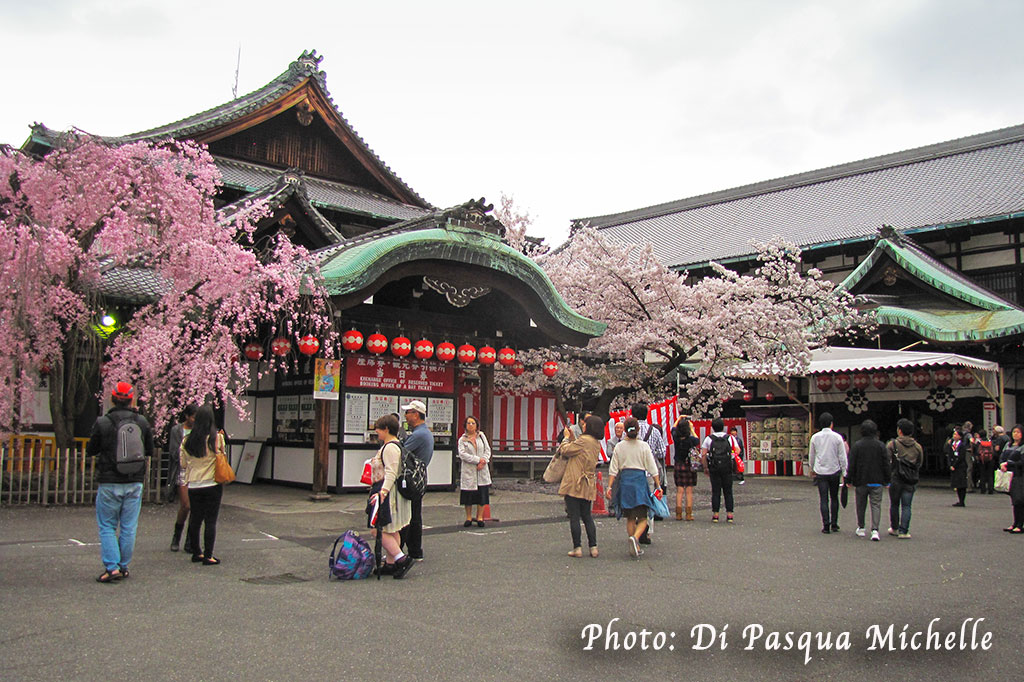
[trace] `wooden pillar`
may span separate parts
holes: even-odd
[[[480,382],[480,408],[479,412],[480,425],[480,429],[492,445],[492,451],[494,448],[492,434],[493,418],[492,414],[494,399],[494,370],[493,366],[480,366],[479,370]]]
[[[315,400],[314,427],[313,493],[311,497],[312,501],[323,501],[329,499],[327,492],[327,480],[329,468],[330,418],[330,410],[329,401],[321,399]]]

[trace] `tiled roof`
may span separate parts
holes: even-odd
[[[303,180],[310,203],[321,208],[361,214],[372,217],[396,220],[404,220],[429,214],[429,210],[399,202],[387,197],[362,189],[336,182],[305,176]],[[244,191],[248,193],[257,191],[278,180],[285,172],[281,170],[215,156],[215,162],[222,174],[222,180],[225,186]]]
[[[308,79],[312,79],[331,105],[354,144],[360,147],[378,167],[382,171],[425,206],[431,206],[389,168],[355,131],[337,108],[326,87],[326,73],[318,68],[322,58],[314,51],[303,52],[298,59],[290,64],[287,70],[261,88],[223,104],[174,122],[154,128],[123,136],[103,137],[113,145],[143,140],[156,140],[169,138],[182,139],[193,138],[205,132],[225,125],[280,99]],[[55,146],[64,134],[37,123],[32,126],[32,133],[28,146],[41,145],[47,147]]]
[[[985,341],[1015,336],[1024,332],[1024,310],[973,282],[934,257],[926,251],[889,228],[885,228],[875,247],[853,272],[846,277],[840,287],[857,294],[858,286],[882,259],[887,257],[897,264],[907,275],[967,305],[955,306],[938,298],[929,304],[915,303],[913,307],[889,304],[881,305],[874,310],[878,323],[910,329],[923,338],[939,342],[964,342]]]
[[[165,292],[165,281],[151,269],[123,267],[116,267],[104,271],[101,276],[100,292],[104,297],[121,302],[140,305],[152,302]]]
[[[750,240],[765,242],[777,235],[803,247],[849,241],[872,239],[883,224],[915,232],[963,222],[979,221],[1024,212],[1024,124],[983,134],[617,214],[575,220],[576,225],[587,223],[615,240],[633,243],[651,242],[659,259],[671,268],[744,257],[755,253]]]

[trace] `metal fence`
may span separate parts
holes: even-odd
[[[86,439],[76,439],[74,447],[58,450],[54,437],[28,436],[12,436],[0,444],[0,505],[94,505],[97,488],[96,458],[85,456]],[[159,501],[166,481],[165,457],[158,457],[156,467],[148,459],[142,500],[150,502]]]

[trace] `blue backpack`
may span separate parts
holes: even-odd
[[[374,554],[368,543],[356,531],[347,531],[336,539],[329,558],[329,579],[346,580],[353,580],[367,578],[373,571],[375,564]]]

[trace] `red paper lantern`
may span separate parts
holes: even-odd
[[[893,373],[892,380],[893,386],[898,389],[906,388],[911,383],[911,376],[907,371],[899,370]]]
[[[857,373],[853,379],[853,384],[854,388],[861,390],[865,390],[869,385],[871,383],[871,379],[869,375],[865,373]]]
[[[504,366],[511,366],[516,360],[516,353],[514,349],[508,347],[504,347],[498,351],[497,362]]]
[[[261,345],[254,342],[249,342],[244,348],[244,354],[247,359],[251,361],[259,361],[263,356],[263,349]]]
[[[392,339],[390,346],[392,354],[396,357],[405,357],[409,355],[412,350],[412,342],[407,337],[399,336]]]
[[[370,353],[378,355],[384,353],[388,347],[388,340],[382,333],[374,333],[367,338],[366,347]]]
[[[320,347],[320,342],[315,336],[307,335],[299,339],[298,347],[300,352],[305,355],[310,356],[316,354]]]
[[[931,381],[931,375],[926,369],[917,369],[912,375],[912,381],[917,388],[922,389],[929,385]]]
[[[497,359],[497,351],[492,347],[488,346],[484,346],[479,349],[477,356],[478,362],[482,365],[493,365]]]
[[[879,390],[883,390],[888,387],[890,380],[889,375],[884,372],[875,372],[871,378],[871,382],[875,389]]]
[[[558,370],[558,366],[557,362],[549,360],[542,364],[542,371],[544,375],[548,377],[552,377],[556,374]]]
[[[434,346],[432,342],[426,339],[421,339],[413,346],[413,354],[417,359],[424,360],[431,358],[434,353]]]
[[[834,376],[833,381],[835,388],[839,391],[845,391],[850,388],[851,380],[849,375],[845,374],[838,374]]]
[[[942,387],[949,386],[953,379],[953,375],[949,368],[939,368],[934,371],[933,377],[936,385]]]
[[[958,368],[956,371],[956,380],[959,385],[966,387],[971,386],[975,380],[973,373],[968,368]]]
[[[351,329],[342,336],[342,346],[344,350],[352,352],[358,351],[362,348],[364,341],[364,337],[362,333],[355,329]]]
[[[436,356],[439,360],[447,362],[454,360],[457,354],[456,346],[449,342],[443,342],[436,347]]]
[[[746,402],[751,402],[754,396],[751,391],[747,391],[743,393],[743,400]]]
[[[291,350],[291,343],[286,337],[276,337],[271,344],[271,349],[274,354],[280,357],[288,354]]]
[[[525,373],[525,366],[522,362],[516,361],[510,366],[510,373],[516,377],[520,376]]]
[[[467,343],[458,348],[457,357],[459,362],[466,364],[474,362],[476,359],[477,352],[475,347]]]
[[[831,375],[827,374],[823,374],[816,377],[816,384],[818,389],[823,392],[831,389],[833,381]]]
[[[768,391],[765,395],[765,399],[769,402],[773,401],[775,397],[774,393]]]

